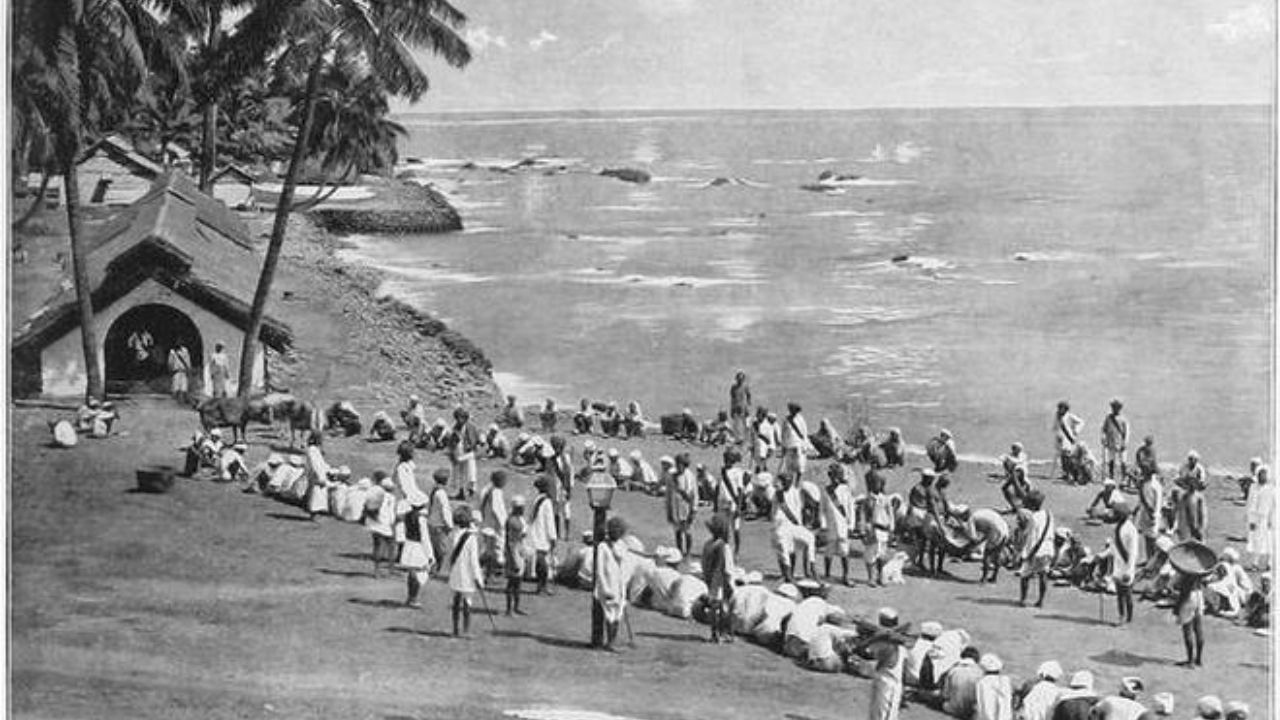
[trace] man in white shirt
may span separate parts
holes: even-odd
[[[227,398],[227,384],[230,374],[230,362],[222,343],[215,343],[215,349],[209,359],[209,374],[211,386],[211,396],[215,398]]]
[[[795,477],[791,473],[784,472],[778,476],[781,484],[773,500],[773,544],[783,579],[787,583],[793,582],[793,562],[799,562],[801,571],[809,577],[815,577],[814,560],[814,534],[802,524],[803,499]]]
[[[429,539],[436,560],[435,571],[441,572],[452,552],[451,534],[454,528],[452,509],[447,488],[450,478],[450,471],[440,468],[433,472],[434,486],[428,498],[426,521]]]
[[[788,402],[788,415],[782,424],[781,433],[782,463],[782,472],[793,472],[797,479],[803,478],[806,464],[806,454],[811,446],[808,437],[807,425],[801,414],[802,407],[796,402]]]
[[[535,480],[534,486],[537,491],[531,510],[531,517],[527,537],[529,545],[535,553],[535,575],[537,582],[537,593],[541,595],[550,594],[547,584],[550,571],[549,562],[557,541],[557,535],[554,498],[550,495],[552,487],[552,480],[544,475]]]
[[[1070,404],[1064,400],[1058,403],[1054,423],[1055,442],[1059,455],[1063,478],[1070,481],[1075,479],[1074,458],[1077,444],[1084,424],[1082,419],[1070,412]]]

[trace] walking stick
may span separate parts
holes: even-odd
[[[1104,597],[1106,593],[1101,590],[1098,591],[1099,605],[1099,622],[1105,624],[1105,599]]]
[[[482,583],[477,582],[477,587],[485,613],[490,620],[493,631],[496,633],[498,630],[495,620],[487,602],[487,597]]]

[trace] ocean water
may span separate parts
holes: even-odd
[[[404,168],[446,193],[461,211],[467,230],[455,234],[398,238],[357,237],[349,256],[390,271],[386,290],[436,314],[485,348],[505,389],[534,404],[548,395],[569,406],[579,398],[639,400],[651,417],[687,406],[706,416],[724,406],[735,369],[747,371],[757,400],[779,410],[789,398],[802,403],[812,428],[828,416],[843,430],[856,421],[902,428],[909,442],[921,444],[943,425],[956,434],[962,455],[993,457],[1019,439],[1036,458],[1050,456],[1053,406],[1066,398],[1087,422],[1085,437],[1094,448],[1109,398],[1123,398],[1136,435],[1155,434],[1163,460],[1173,461],[1194,446],[1216,467],[1240,468],[1251,455],[1270,455],[1271,242],[1270,109],[1258,107],[409,116]],[[653,181],[636,185],[594,174],[600,167],[644,168]],[[824,170],[848,177],[823,188],[811,187]],[[531,167],[500,171],[524,158],[539,158]]]

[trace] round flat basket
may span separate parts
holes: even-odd
[[[177,469],[171,466],[156,465],[152,466],[145,466],[136,470],[137,487],[141,492],[156,493],[166,493],[172,488]]]
[[[1169,561],[1175,569],[1182,573],[1192,575],[1203,575],[1209,573],[1218,562],[1217,556],[1211,548],[1197,541],[1186,541],[1176,545],[1169,550],[1167,555]]]

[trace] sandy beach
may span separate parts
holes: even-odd
[[[587,650],[590,602],[587,593],[560,587],[554,598],[528,597],[525,619],[475,617],[470,641],[448,638],[447,585],[434,580],[424,593],[424,610],[405,609],[403,578],[372,579],[367,532],[328,517],[313,525],[298,508],[207,481],[180,480],[168,495],[136,494],[133,469],[149,463],[179,464],[181,446],[197,426],[195,414],[162,397],[124,399],[118,434],[61,451],[47,446],[50,409],[17,407],[11,411],[11,703],[20,717],[229,718],[235,717],[484,718],[535,707],[600,711],[634,718],[847,717],[863,714],[870,683],[848,675],[816,675],[769,651],[742,641],[729,647],[705,644],[706,627],[643,610],[632,613],[637,648],[612,656]],[[1244,700],[1267,718],[1270,640],[1217,618],[1207,619],[1206,668],[1191,671],[1173,665],[1182,658],[1181,639],[1166,610],[1140,602],[1133,626],[1113,629],[1114,599],[1055,587],[1043,609],[1016,608],[1017,580],[1007,571],[995,585],[979,586],[974,564],[950,564],[950,578],[908,577],[905,585],[870,589],[855,559],[853,587],[834,587],[831,600],[862,616],[893,604],[910,623],[932,620],[968,629],[981,649],[1001,654],[1011,675],[1026,679],[1043,660],[1056,659],[1068,670],[1090,669],[1104,695],[1125,675],[1141,675],[1149,693],[1173,692],[1183,717],[1202,693]],[[294,326],[297,347],[273,374],[293,391],[320,404],[349,399],[364,415],[397,409],[415,391],[440,410],[462,400],[487,424],[499,396],[479,353],[461,338],[415,332],[415,318],[404,307],[374,297],[381,275],[334,259],[339,241],[295,217],[277,290],[291,295],[271,308]],[[1241,546],[1245,517],[1234,482],[1215,476],[1208,489],[1210,546]],[[1096,549],[1110,532],[1081,518],[1095,491],[1037,477],[1052,511]],[[671,542],[659,498],[620,492],[614,506],[648,547]],[[335,438],[326,443],[326,457],[362,476],[393,465],[394,445]],[[951,496],[975,506],[999,506],[999,485],[988,466],[963,463]],[[741,563],[776,582],[766,520],[745,523]],[[655,438],[596,441],[624,452],[639,448],[650,461],[682,450],[717,468],[719,452]],[[53,272],[28,274],[15,290],[14,316],[46,295]],[[284,441],[264,427],[250,428],[250,466]],[[583,493],[576,493],[572,547],[590,515]],[[419,479],[446,462],[442,454],[419,452]],[[53,261],[46,242],[28,260],[46,271]],[[514,492],[530,493],[531,475],[515,472]],[[899,471],[889,490],[904,493],[914,479]],[[912,704],[904,718],[942,717]],[[482,460],[480,477],[504,465]],[[699,522],[694,547],[708,537]]]

